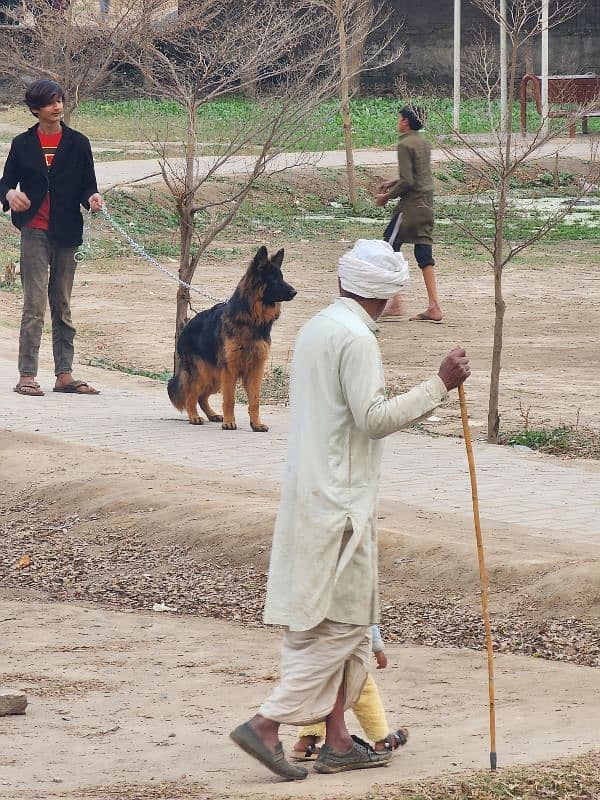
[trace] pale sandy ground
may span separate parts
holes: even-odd
[[[110,611],[96,606],[45,602],[43,594],[0,589],[1,684],[26,690],[31,701],[26,716],[4,719],[0,728],[0,798],[6,800],[95,797],[110,800],[144,797],[154,783],[173,782],[169,798],[264,797],[363,797],[375,784],[396,787],[424,777],[488,766],[487,672],[482,651],[388,645],[389,668],[376,674],[391,724],[406,724],[412,729],[410,742],[387,770],[323,777],[312,775],[303,785],[280,784],[228,742],[227,733],[237,723],[252,714],[273,685],[278,669],[279,632],[208,619]],[[265,565],[277,498],[276,484],[124,455],[101,448],[59,444],[51,436],[3,434],[0,476],[5,504],[13,497],[32,498],[34,519],[77,512],[82,516],[79,535],[93,553],[95,533],[114,529],[142,536],[150,547],[178,541],[190,549],[190,558]],[[518,656],[496,655],[498,754],[502,765],[532,762],[582,753],[600,745],[597,722],[600,715],[599,670]],[[597,545],[591,536],[499,524],[486,531],[488,559],[493,571],[492,606],[495,613],[523,595],[541,593],[552,614],[562,618],[577,610],[592,619],[597,611]],[[400,603],[421,591],[462,593],[468,606],[477,603],[477,584],[472,531],[461,516],[387,500],[382,506],[382,594],[385,603]],[[400,553],[412,563],[406,571],[393,562]],[[110,385],[126,385],[129,378],[110,375]],[[286,729],[283,742],[289,747],[294,733]]]
[[[0,726],[0,797],[6,800],[84,797],[85,787],[105,785],[92,796],[124,800],[130,791],[113,787],[126,781],[140,787],[163,780],[177,781],[185,798],[190,780],[206,787],[206,796],[257,794],[267,797],[363,795],[376,783],[403,784],[421,776],[487,765],[486,673],[481,652],[389,646],[391,666],[379,679],[391,720],[410,726],[413,735],[406,749],[387,770],[335,777],[312,777],[302,785],[279,784],[228,744],[226,731],[254,710],[271,686],[278,662],[278,633],[191,617],[173,618],[46,603],[43,598],[3,592],[0,608],[0,679],[28,691],[31,703],[26,717],[5,719]],[[102,506],[107,519],[138,530],[151,543],[181,526],[182,536],[196,544],[199,556],[224,552],[240,524],[248,527],[248,542],[241,541],[239,556],[264,566],[277,496],[277,485],[252,480],[251,470],[236,474],[236,497],[222,471],[211,471],[209,450],[203,473],[94,450],[78,450],[46,440],[41,404],[39,433],[2,441],[12,449],[1,476],[5,491],[23,492],[32,481],[31,495],[68,501],[69,511]],[[520,402],[530,407],[533,424],[573,422],[579,409],[582,423],[600,427],[599,308],[598,250],[587,242],[539,249],[527,272],[518,265],[506,274],[508,309],[501,407],[505,421],[518,423]],[[600,744],[597,721],[600,716],[599,670],[502,654],[497,657],[499,762],[522,763],[583,752]],[[92,261],[80,267],[74,294],[74,315],[79,324],[78,357],[100,356],[135,367],[158,369],[170,364],[174,289],[147,266],[124,259],[117,270]],[[405,321],[382,326],[381,342],[388,379],[406,387],[436,370],[442,354],[458,341],[468,346],[475,372],[467,388],[474,430],[481,431],[485,413],[492,318],[491,278],[485,267],[439,248],[441,292],[448,315],[445,326],[413,325]],[[497,588],[508,603],[513,582],[523,590],[532,575],[547,592],[553,612],[567,617],[574,604],[583,615],[597,608],[597,548],[592,537],[528,530],[526,519],[516,526],[498,524],[488,555],[503,582]],[[475,591],[476,580],[465,577],[464,554],[473,544],[462,517],[399,504],[385,509],[391,524],[382,524],[384,567],[393,589],[399,582],[391,573],[395,543],[390,538],[401,522],[403,543],[418,560],[409,570],[410,585],[426,590],[440,577],[441,585]],[[336,293],[334,264],[348,242],[287,243],[282,233],[267,244],[286,247],[285,273],[300,292],[274,330],[273,363],[286,365],[294,336],[304,320]],[[15,360],[20,297],[0,292],[0,345],[4,357]],[[211,266],[210,291],[229,295],[257,241],[239,242],[244,254],[233,262]],[[78,372],[104,388],[129,386],[132,391],[155,393],[144,381],[88,368],[79,363]],[[440,410],[437,430],[458,431],[458,404],[453,400]],[[416,270],[406,305],[411,312],[421,310],[424,293]],[[208,491],[219,495],[218,514],[212,518],[201,504]],[[190,447],[201,449],[201,430],[190,429]],[[47,334],[41,356],[45,369],[50,363]],[[132,514],[152,503],[157,515]],[[227,513],[226,535],[219,539],[222,514]],[[51,458],[58,448],[63,452],[58,466]],[[157,486],[156,474],[166,476],[166,484]],[[511,506],[510,493],[498,501]]]
[[[210,620],[112,612],[69,605],[4,600],[0,606],[3,630],[10,630],[10,651],[2,659],[14,685],[28,688],[31,702],[26,716],[3,720],[0,736],[0,797],[8,799],[83,796],[84,787],[110,786],[117,797],[120,783],[139,785],[168,780],[179,783],[184,797],[187,782],[200,782],[209,797],[263,795],[270,798],[351,796],[362,797],[375,785],[390,786],[449,771],[457,772],[488,765],[486,668],[481,654],[468,651],[388,646],[390,665],[378,678],[390,717],[411,727],[410,742],[386,769],[335,776],[312,775],[300,784],[280,783],[232,745],[226,735],[235,724],[252,714],[273,684],[278,662],[279,634]],[[599,745],[597,723],[600,713],[597,670],[511,656],[497,656],[498,736],[497,748],[501,765],[517,764],[580,753]],[[286,731],[284,744],[291,745],[291,731]]]

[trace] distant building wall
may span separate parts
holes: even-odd
[[[451,88],[453,73],[453,0],[386,0],[385,5],[392,5],[395,10],[393,24],[403,24],[399,39],[405,42],[405,49],[399,61],[385,69],[364,76],[363,84],[365,91],[377,87],[390,91],[396,78],[401,75],[411,84],[430,83],[442,90]],[[589,0],[577,16],[550,31],[550,74],[579,74],[585,72],[600,72],[600,0]],[[484,27],[496,37],[498,29],[488,18],[472,6],[469,0],[462,0],[462,46],[464,51],[472,41],[474,32]],[[540,71],[540,36],[532,40],[529,56],[535,72]],[[521,53],[520,72],[525,72],[525,53]]]

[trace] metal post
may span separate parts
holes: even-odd
[[[549,63],[549,0],[542,0],[542,29],[541,33],[542,41],[541,68],[542,85],[541,89],[542,111],[542,131],[545,136],[548,131],[549,98],[548,87]]]
[[[454,104],[453,125],[455,130],[460,132],[460,115],[461,93],[461,0],[454,0],[454,46],[453,50],[454,66]]]
[[[500,102],[501,124],[501,133],[505,135],[508,128],[508,94],[507,71],[507,4],[506,0],[500,0]]]

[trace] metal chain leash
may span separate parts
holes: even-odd
[[[141,245],[131,238],[131,237],[121,224],[116,221],[108,211],[104,204],[100,211],[106,222],[124,238],[134,252],[141,258],[147,261],[171,279],[187,289],[215,302],[226,302],[226,300],[212,295],[199,289],[184,281],[161,265],[158,261],[147,253]],[[87,255],[91,250],[89,236],[89,222],[88,224],[87,237],[84,237],[84,243],[80,249],[76,254],[76,260],[83,261]]]
[[[74,254],[74,259],[77,263],[81,263],[92,255],[91,236],[90,228],[91,224],[92,212],[88,210],[87,214],[84,218],[83,237],[82,243]]]

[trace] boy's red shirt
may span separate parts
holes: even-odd
[[[62,130],[55,134],[44,134],[38,129],[37,133],[45,159],[47,167],[50,168],[62,136]],[[50,206],[50,197],[48,192],[35,216],[28,222],[26,227],[47,230],[49,226]]]

